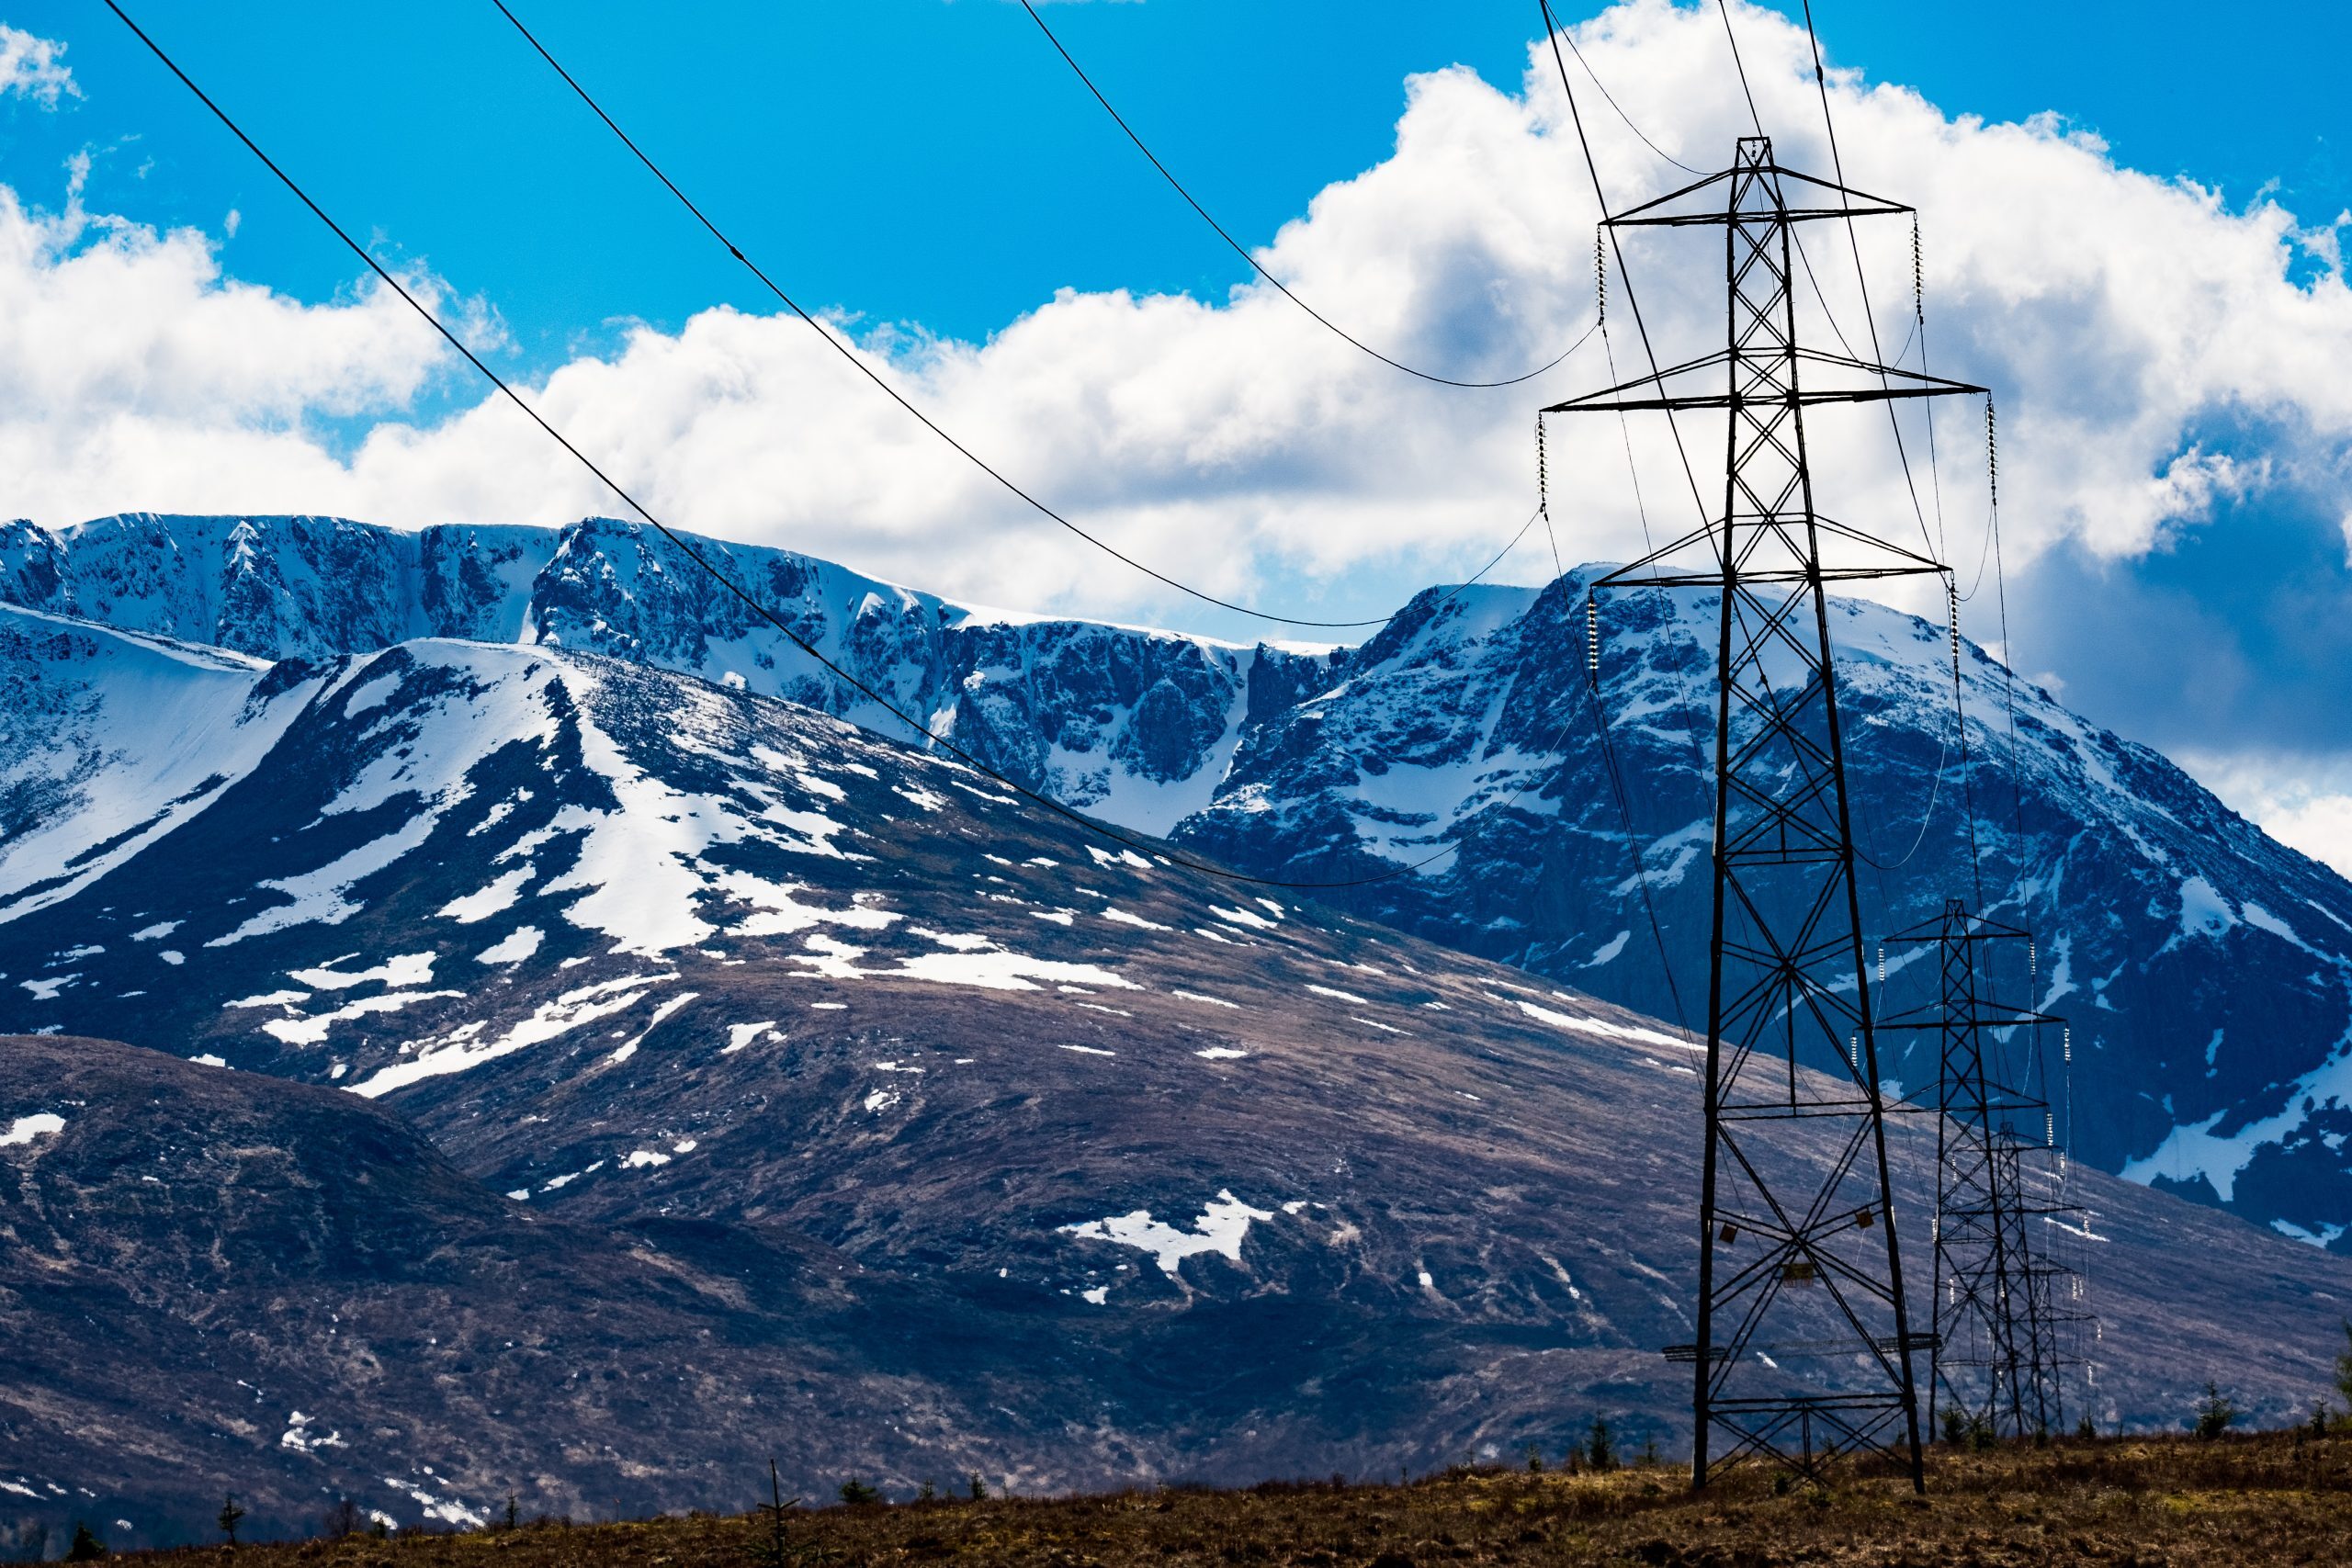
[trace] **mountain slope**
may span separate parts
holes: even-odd
[[[1687,1337],[1697,1083],[1689,1040],[1657,1022],[1477,959],[1101,842],[1009,799],[983,777],[806,709],[654,669],[560,649],[419,640],[365,658],[277,665],[252,681],[304,695],[270,750],[186,819],[36,915],[0,923],[0,1027],[112,1036],[242,1070],[171,1064],[62,1093],[44,1042],[8,1043],[0,1126],[112,1104],[112,1132],[69,1151],[121,1173],[118,1189],[84,1171],[40,1206],[62,1236],[17,1252],[85,1260],[92,1293],[25,1308],[26,1389],[69,1382],[85,1310],[157,1387],[213,1378],[214,1341],[159,1324],[128,1280],[177,1280],[177,1311],[278,1347],[256,1382],[353,1445],[379,1410],[414,1485],[479,1513],[526,1477],[539,1497],[592,1498],[650,1448],[665,1455],[631,1497],[746,1500],[775,1404],[726,1359],[702,1383],[638,1382],[626,1441],[575,1452],[560,1409],[502,1393],[469,1427],[440,1414],[455,1383],[335,1371],[336,1257],[375,1243],[270,1241],[330,1234],[316,1218],[240,1230],[198,1192],[152,1224],[126,1200],[131,1169],[249,1146],[322,1148],[276,1164],[297,1215],[386,1162],[418,1179],[350,1222],[488,1240],[431,1253],[446,1297],[370,1296],[370,1367],[389,1364],[394,1317],[431,1336],[532,1276],[487,1263],[532,1215],[627,1244],[571,1240],[592,1294],[614,1252],[678,1276],[703,1318],[548,1326],[542,1383],[567,1385],[666,1335],[691,1348],[814,1343],[831,1359],[792,1385],[813,1405],[795,1485],[812,1494],[855,1466],[903,1485],[976,1466],[1031,1488],[1131,1478],[1377,1472],[1570,1438],[1596,1410],[1677,1448],[1688,1393],[1657,1348]],[[2320,1386],[2352,1266],[2143,1190],[2080,1172],[2084,1235],[2106,1330],[2088,1398],[2099,1418],[2170,1424],[2210,1374],[2268,1416],[2300,1411]],[[6,1505],[34,1512],[50,1488],[185,1495],[184,1452],[139,1427],[134,1379],[105,1454],[64,1440],[81,1407],[22,1399],[0,1454]],[[406,1115],[479,1190],[456,1189],[360,1113],[370,1104]],[[831,1257],[860,1273],[815,1303],[746,1278]],[[201,1477],[290,1463],[257,1427]],[[1915,1239],[1922,1130],[1906,1121],[1897,1152]],[[36,1182],[56,1145],[36,1131],[0,1152]],[[191,1100],[191,1122],[143,1120],[160,1082]],[[740,1416],[694,1425],[739,1374],[752,1391]],[[222,1096],[239,1096],[293,1122],[249,1132]],[[1791,1378],[1834,1379],[1838,1367],[1780,1344]],[[302,1302],[304,1334],[262,1328],[271,1301]],[[237,1236],[227,1275],[199,1269],[214,1235]],[[275,1078],[358,1091],[288,1102]]]
[[[2159,755],[2085,722],[1973,647],[1963,647],[1967,760],[1953,730],[1950,644],[1928,623],[1859,600],[1832,604],[1866,931],[1884,935],[1934,917],[1950,896],[2038,933],[2039,953],[1996,976],[2004,994],[2072,1019],[2072,1143],[2080,1157],[2345,1250],[2352,1205],[2352,884],[2261,834]],[[1427,592],[1351,659],[1346,680],[1250,731],[1211,807],[1178,826],[1175,840],[1266,874],[1328,881],[1453,852],[1417,874],[1331,895],[1343,907],[1664,1015],[1703,1020],[1713,801],[1712,595],[1620,592],[1608,598],[1598,702],[1585,678],[1581,603],[1595,569],[1580,569],[1545,589]],[[1893,951],[1887,1011],[1928,999],[1919,952]],[[1905,1041],[1882,1055],[1898,1083],[1925,1082],[1933,1064]],[[1623,807],[1610,784],[1602,725],[1628,785]],[[2064,1100],[2059,1040],[2041,1042]]]
[[[623,1232],[565,1223],[502,1199],[460,1174],[402,1120],[358,1098],[91,1039],[0,1039],[0,1331],[10,1348],[0,1381],[0,1519],[97,1523],[116,1548],[205,1540],[223,1492],[250,1508],[252,1533],[311,1532],[339,1497],[400,1525],[483,1523],[512,1491],[529,1510],[602,1515],[623,1499],[637,1510],[741,1502],[759,1456],[774,1452],[797,1476],[969,1461],[995,1472],[1046,1460],[1034,1436],[1072,1388],[1036,1355],[1046,1325],[958,1305],[912,1281],[883,1279],[808,1239],[647,1218]],[[978,1371],[1002,1380],[988,1404],[943,1382]],[[954,1349],[905,1329],[962,1315]]]
[[[1317,882],[1430,863],[1415,874],[1324,896],[1345,908],[1659,1015],[1697,1020],[1703,1001],[1713,601],[1699,594],[1609,596],[1599,709],[1587,699],[1579,605],[1591,568],[1548,588],[1424,592],[1361,649],[1309,654],[971,610],[793,554],[709,543],[707,547],[830,657],[1020,782],[1125,826],[1173,838],[1258,874]],[[1901,931],[1959,895],[2038,933],[2037,973],[2007,978],[2005,989],[2070,1015],[2075,1031],[2072,1138],[2083,1158],[2345,1251],[2352,1236],[2352,886],[2245,823],[2160,756],[2096,728],[1967,648],[1968,770],[1951,726],[1949,649],[1938,627],[1872,605],[1840,601],[1835,614],[1869,931]],[[271,658],[367,652],[427,634],[582,649],[786,697],[913,739],[641,529],[595,519],[559,530],[447,527],[409,536],[334,520],[139,517],[49,532],[20,523],[0,530],[0,599]],[[7,774],[19,818],[78,788],[38,761],[45,730],[17,745]],[[39,848],[0,835],[0,897],[62,869]],[[1622,769],[1641,879],[1600,739],[1604,714]],[[1900,1081],[1924,1080],[1926,1061],[1894,1061]],[[50,840],[78,853],[77,827]],[[1896,990],[1917,984],[1890,957]]]

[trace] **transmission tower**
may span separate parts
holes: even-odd
[[[1777,165],[1768,137],[1740,138],[1731,168],[1603,221],[1607,229],[1721,227],[1729,327],[1724,349],[1544,411],[1725,411],[1723,512],[1681,538],[1600,580],[1596,587],[1692,587],[1718,593],[1713,883],[1696,1343],[1666,1352],[1693,1364],[1694,1487],[1718,1469],[1759,1456],[1813,1480],[1839,1454],[1871,1451],[1894,1460],[1923,1485],[1913,1354],[1928,1341],[1910,1329],[1890,1191],[1883,1100],[1864,960],[1826,592],[1829,582],[1941,572],[1938,562],[1816,512],[1804,411],[1815,405],[1984,392],[1979,389],[1800,345],[1792,286],[1792,240],[1800,223],[1910,212],[1912,209]]]
[[[1881,1030],[1913,1030],[1938,1037],[1939,1069],[1931,1100],[1937,1122],[1933,1351],[1928,1408],[1931,1427],[1940,1400],[1947,1400],[1960,1427],[2018,1438],[2047,1435],[2064,1422],[2063,1368],[2073,1361],[2059,1340],[2062,1327],[2083,1320],[2072,1303],[2075,1276],[2036,1243],[2041,1221],[2077,1211],[2033,1192],[2028,1177],[2057,1159],[2055,1122],[2048,1100],[2031,1089],[2037,1077],[2047,1082],[2046,1065],[2040,1062],[2040,1026],[2061,1021],[1994,995],[1995,953],[2003,945],[2030,949],[2030,933],[1975,916],[1957,898],[1948,900],[1941,917],[1887,939],[1888,945],[1932,945],[1939,957],[1939,995],[1920,1008],[1883,1020]],[[2052,1200],[2058,1190],[2054,1169],[2040,1170]]]

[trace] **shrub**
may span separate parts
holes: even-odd
[[[1617,1467],[1617,1457],[1611,1430],[1603,1417],[1596,1415],[1585,1438],[1582,1456],[1587,1465],[1596,1472],[1606,1472]]]
[[[327,1510],[322,1521],[323,1533],[334,1540],[345,1539],[358,1533],[363,1525],[363,1516],[356,1504],[347,1496],[340,1499]]]
[[[852,1477],[839,1487],[839,1497],[845,1506],[861,1506],[877,1504],[883,1500],[879,1489]]]
[[[236,1532],[238,1525],[247,1512],[237,1504],[232,1494],[224,1495],[224,1502],[215,1520],[226,1539],[228,1545],[233,1548],[237,1544]]]
[[[989,1495],[987,1485],[979,1472],[974,1471],[967,1474],[967,1495],[971,1501],[985,1501]]]
[[[107,1556],[107,1548],[84,1523],[77,1521],[64,1561],[76,1562],[100,1560]]]
[[[2239,1419],[2242,1413],[2233,1401],[2220,1392],[2213,1382],[2209,1381],[2205,1393],[2193,1408],[2193,1429],[2197,1438],[2205,1440],[2216,1439]]]

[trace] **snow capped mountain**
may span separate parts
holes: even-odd
[[[566,647],[659,666],[831,712],[893,739],[922,738],[887,708],[841,682],[659,536],[637,525],[594,518],[562,528],[443,526],[411,534],[335,519],[113,516],[54,533],[22,521],[0,526],[0,602],[274,660],[369,652],[423,637]],[[800,637],[931,734],[948,734],[1023,784],[1146,831],[1161,832],[1207,802],[1245,724],[1329,682],[1331,654],[1268,643],[1247,649],[1201,638],[978,609],[879,581],[797,553],[696,540],[701,550]]]
[[[1832,602],[1866,931],[1883,936],[1934,916],[1950,896],[2038,934],[2030,970],[1997,976],[2006,995],[2070,1017],[2072,1043],[2054,1031],[2041,1043],[2062,1115],[2072,1066],[2072,1144],[2080,1157],[2343,1250],[2352,1210],[2352,886],[2233,814],[2160,755],[2084,721],[1969,645],[1962,648],[1967,767],[1954,727],[1951,644],[1935,626],[1864,601]],[[1704,1025],[1712,816],[1713,596],[1648,592],[1606,596],[1599,700],[1587,683],[1582,606],[1590,567],[1543,589],[1426,592],[1349,660],[1346,679],[1250,730],[1210,807],[1178,825],[1175,841],[1255,872],[1308,881],[1365,876],[1440,855],[1413,874],[1326,895],[1340,906],[1657,1014]],[[1882,1010],[1896,1011],[1928,998],[1921,952],[1893,951]],[[1891,1077],[1916,1085],[1933,1072],[1921,1041],[1882,1046]],[[1602,725],[1626,787],[1623,805],[1611,781]]]
[[[1583,568],[1546,589],[1430,590],[1358,649],[1311,652],[974,610],[788,552],[701,543],[770,609],[890,702],[1031,788],[1257,874],[1308,883],[1385,878],[1317,895],[1326,902],[1659,1016],[1702,1023],[1711,794],[1713,600],[1647,592],[1609,596],[1599,704],[1584,679]],[[1963,649],[1967,767],[1952,724],[1950,649],[1940,628],[1878,606],[1841,601],[1834,615],[1868,931],[1905,930],[1956,895],[2039,935],[2033,972],[2004,986],[2072,1019],[2073,1039],[2041,1041],[2080,1156],[2343,1250],[2352,1244],[2352,885],[2260,834],[2158,755],[2087,724],[1973,648]],[[20,523],[0,532],[0,595],[35,609],[250,652],[315,660],[438,636],[596,652],[823,709],[888,739],[922,737],[830,675],[654,535],[596,519],[560,530],[452,527],[409,535],[326,520],[124,517],[51,533]],[[99,839],[62,820],[41,841],[0,838],[0,897],[47,899],[70,858]],[[86,790],[62,759],[11,764],[7,797],[51,815]],[[1924,978],[1891,954],[1889,1007],[1922,1000]],[[1889,1043],[1892,1076],[1916,1085],[1928,1066]],[[247,743],[273,734],[266,714],[232,729]],[[19,729],[17,758],[55,750]],[[94,803],[92,821],[138,821]],[[235,776],[237,751],[208,770]]]
[[[10,690],[58,678],[93,832],[156,821],[82,866],[0,868],[24,911],[1,925],[0,1186],[22,1215],[0,1294],[9,1342],[39,1350],[28,1386],[80,1389],[130,1440],[92,1444],[80,1402],[36,1401],[0,1424],[0,1517],[90,1494],[198,1499],[235,1483],[289,1519],[344,1492],[405,1521],[486,1513],[523,1477],[526,1506],[569,1507],[614,1487],[650,1505],[744,1503],[763,1426],[814,1423],[779,1452],[808,1491],[854,1463],[896,1487],[974,1468],[1028,1488],[1137,1479],[1374,1472],[1570,1439],[1594,1412],[1676,1444],[1687,1391],[1657,1348],[1685,1337],[1697,1139],[1643,1133],[1695,1120],[1695,1044],[1671,1026],[1410,936],[1120,849],[1015,800],[984,774],[751,691],[566,648],[421,638],[372,653],[257,666],[17,609]],[[2170,1423],[2215,1365],[2251,1409],[2299,1413],[2320,1386],[2352,1264],[2114,1179],[2077,1173],[2108,1337],[2088,1396],[2099,1418]],[[194,714],[252,716],[235,772],[158,818],[189,786],[136,743],[175,682]],[[1796,1380],[1829,1375],[1804,1338],[1773,1349]],[[430,1138],[427,1158],[385,1111]]]

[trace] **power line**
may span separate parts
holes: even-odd
[[[109,9],[251,153],[360,261],[524,414],[687,558],[749,609],[848,686],[977,772],[1086,831],[1185,870],[1232,882],[1302,891],[1334,889],[1381,883],[1414,873],[1460,848],[1453,843],[1422,860],[1372,876],[1317,883],[1254,876],[1165,851],[1164,846],[1116,831],[1003,774],[948,738],[932,734],[926,725],[840,666],[621,487],[530,404],[330,215],[236,123],[115,0],[104,0]]]
[[[1659,366],[1630,272],[1623,262],[1622,243],[1613,229],[1607,228],[1610,209],[1566,69],[1559,40],[1563,33],[1547,0],[1539,0],[1539,7],[1592,189],[1635,325],[1653,378],[1659,376]],[[1698,515],[1703,524],[1709,514],[1673,410],[1667,410],[1668,422]]]
[[[1023,9],[1083,85],[1141,154],[1203,221],[1261,277],[1333,334],[1368,355],[1401,372],[1435,384],[1464,389],[1487,389],[1516,386],[1542,375],[1562,364],[1590,334],[1589,330],[1555,358],[1529,371],[1509,378],[1493,380],[1459,379],[1425,371],[1384,354],[1333,322],[1273,274],[1203,206],[1168,166],[1152,151],[1083,69],[1028,0],[1021,0]]]
[[[909,399],[797,301],[736,244],[614,118],[503,0],[492,0],[498,10],[574,94],[709,234],[764,288],[878,389],[961,457],[1036,513],[1128,567],[1199,602],[1271,623],[1307,628],[1342,630],[1381,627],[1395,616],[1354,620],[1327,620],[1288,615],[1228,600],[1192,586],[1129,555],[1049,506],[969,448]],[[1567,358],[1593,334],[1589,328],[1554,364]]]
[[[1192,586],[1129,555],[1049,506],[962,443],[897,389],[843,341],[796,300],[723,232],[695,202],[684,193],[502,0],[492,0],[500,12],[582,101],[715,240],[768,291],[878,389],[960,456],[1036,513],[1128,567],[1199,602],[1271,623],[1318,629],[1352,629],[1383,626],[1391,617],[1357,620],[1323,620],[1286,615],[1226,599]]]
[[[1803,1],[1816,82],[1833,164],[1833,175],[1841,186],[1846,183],[1839,145],[1826,85],[1826,74],[1816,31],[1814,27],[1809,0]],[[1864,321],[1883,387],[1889,383],[1869,292],[1867,276],[1860,252],[1858,232],[1850,213],[1845,220],[1857,275]],[[1932,555],[1937,553],[1937,545],[1929,534],[1893,400],[1885,404],[1891,428],[1904,469],[1906,485],[1923,538]],[[1731,26],[1726,8],[1724,16],[1728,37]],[[1738,51],[1736,38],[1732,39],[1736,60]]]
[[[1666,152],[1644,131],[1617,101],[1580,51],[1572,35],[1564,35],[1570,53],[1575,56],[1599,92],[1630,130],[1658,157],[1689,174],[1703,176],[1706,171],[1687,164]]]
[[[1759,137],[1765,134],[1729,17],[1725,0],[1717,0],[1718,9],[1723,20],[1737,74],[1756,132]],[[1839,183],[1843,185],[1843,176],[1839,175]]]

